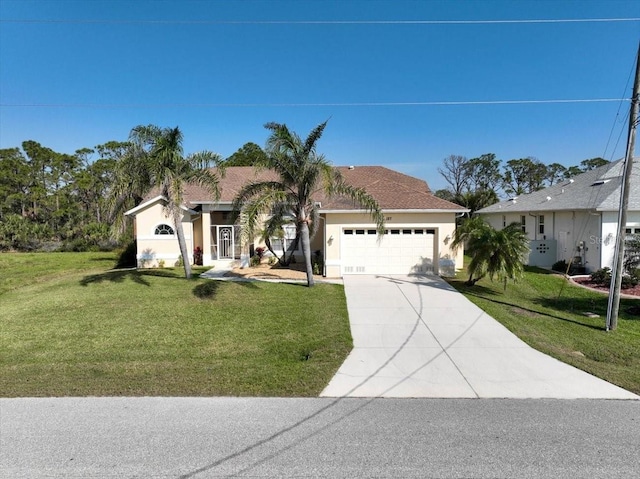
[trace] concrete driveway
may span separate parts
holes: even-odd
[[[636,395],[532,349],[437,276],[354,276],[345,276],[344,283],[354,348],[342,366],[321,395],[328,397],[423,397],[446,398],[584,398],[639,399]]]

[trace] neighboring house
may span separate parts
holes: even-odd
[[[564,260],[585,268],[588,273],[604,267],[612,266],[618,227],[618,220],[623,168],[623,161],[619,160],[576,176],[571,179],[539,191],[500,202],[478,211],[492,226],[499,229],[513,222],[519,222],[530,239],[531,252],[527,263],[534,266],[550,267],[557,261]],[[626,234],[640,234],[640,164],[635,160],[630,181]]]
[[[377,200],[385,216],[386,232],[380,239],[376,233],[376,226],[369,214],[351,201],[340,197],[328,198],[319,195],[316,199],[320,210],[320,224],[311,244],[311,251],[320,251],[325,259],[325,276],[340,277],[346,274],[389,274],[432,273],[451,276],[457,268],[462,268],[462,252],[453,253],[449,246],[454,232],[456,216],[469,210],[434,196],[425,181],[379,166],[337,167],[348,183],[356,187],[362,187]],[[232,203],[240,188],[249,182],[274,178],[274,173],[267,171],[257,172],[251,167],[229,167],[220,181],[220,199],[216,200],[197,186],[185,185],[183,225],[189,252],[200,246],[204,253],[203,265],[213,265],[220,260],[240,260],[241,265],[247,265],[249,256],[262,243],[257,240],[249,244],[241,244],[238,226],[232,223]],[[138,266],[153,267],[163,260],[167,266],[173,265],[179,257],[179,250],[172,221],[164,209],[165,199],[156,195],[124,214],[135,217]],[[285,238],[272,240],[273,249],[287,248],[295,237],[295,225],[285,228]]]

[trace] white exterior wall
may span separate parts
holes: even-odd
[[[597,240],[601,235],[601,217],[599,213],[582,212],[576,212],[568,211],[554,213],[554,228],[555,232],[554,237],[558,242],[557,259],[568,261],[575,257],[580,256],[586,269],[590,272],[600,268],[601,260],[601,246]]]
[[[618,212],[602,212],[602,234],[593,240],[600,243],[601,249],[601,267],[612,267],[614,257],[616,241],[618,233]],[[626,227],[640,227],[640,212],[636,211],[628,211],[627,216]]]
[[[556,240],[557,248],[556,261],[564,260],[568,262],[575,256],[581,256],[588,271],[593,271],[600,268],[604,260],[603,245],[599,238],[606,237],[608,233],[601,233],[601,217],[599,213],[592,213],[581,211],[561,211],[557,212],[545,211],[546,212],[508,213],[491,213],[483,216],[492,227],[499,229],[513,222],[521,223],[521,215],[526,216],[526,232],[529,240],[536,240],[551,239]],[[544,214],[544,234],[539,233],[539,216]],[[577,245],[581,245],[581,249],[576,249]],[[617,215],[613,221],[617,222]]]
[[[463,252],[461,248],[456,254],[449,248],[455,228],[455,213],[385,213],[386,228],[396,227],[427,228],[436,230],[435,249],[435,260],[452,260],[456,270],[462,268],[463,260]],[[342,236],[342,229],[350,227],[375,228],[375,224],[368,213],[326,213],[325,251],[326,273],[328,277],[341,277],[341,249],[340,240]],[[436,264],[435,272],[438,273],[438,265]]]
[[[175,225],[162,204],[158,202],[139,212],[136,216],[137,262],[139,267],[149,268],[159,266],[159,260],[164,260],[166,267],[174,266],[180,255],[177,235],[154,235],[156,227],[161,224],[168,224],[175,230]],[[185,212],[182,223],[189,254],[188,261],[193,262],[193,229],[190,215]]]

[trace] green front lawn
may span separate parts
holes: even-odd
[[[629,308],[640,305],[640,300],[622,299],[618,327],[615,331],[605,332],[605,325],[608,296],[569,284],[562,276],[536,268],[528,268],[523,278],[515,283],[509,282],[505,291],[500,282],[493,283],[485,278],[472,287],[464,286],[467,275],[460,273],[458,279],[450,280],[451,284],[473,302],[534,348],[640,395],[640,317],[629,314]],[[586,312],[598,314],[598,318],[585,317]]]
[[[110,271],[116,257],[108,253],[16,254],[0,254],[2,277],[0,285],[0,396],[144,396],[317,396],[349,353],[352,345],[343,287],[336,285],[320,284],[313,288],[288,284],[219,282],[200,279],[184,280],[181,269],[137,271],[130,270]]]

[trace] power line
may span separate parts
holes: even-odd
[[[627,18],[550,19],[472,20],[181,20],[169,19],[165,20],[103,19],[0,19],[0,23],[15,24],[139,24],[162,25],[480,25],[503,24],[546,24],[579,23],[640,22],[640,17],[629,17]]]
[[[290,107],[377,107],[400,106],[449,106],[480,105],[506,105],[592,103],[631,101],[629,98],[599,98],[597,99],[561,99],[539,100],[506,100],[484,101],[427,101],[405,102],[307,102],[257,103],[111,103],[0,103],[0,108],[235,108]]]

